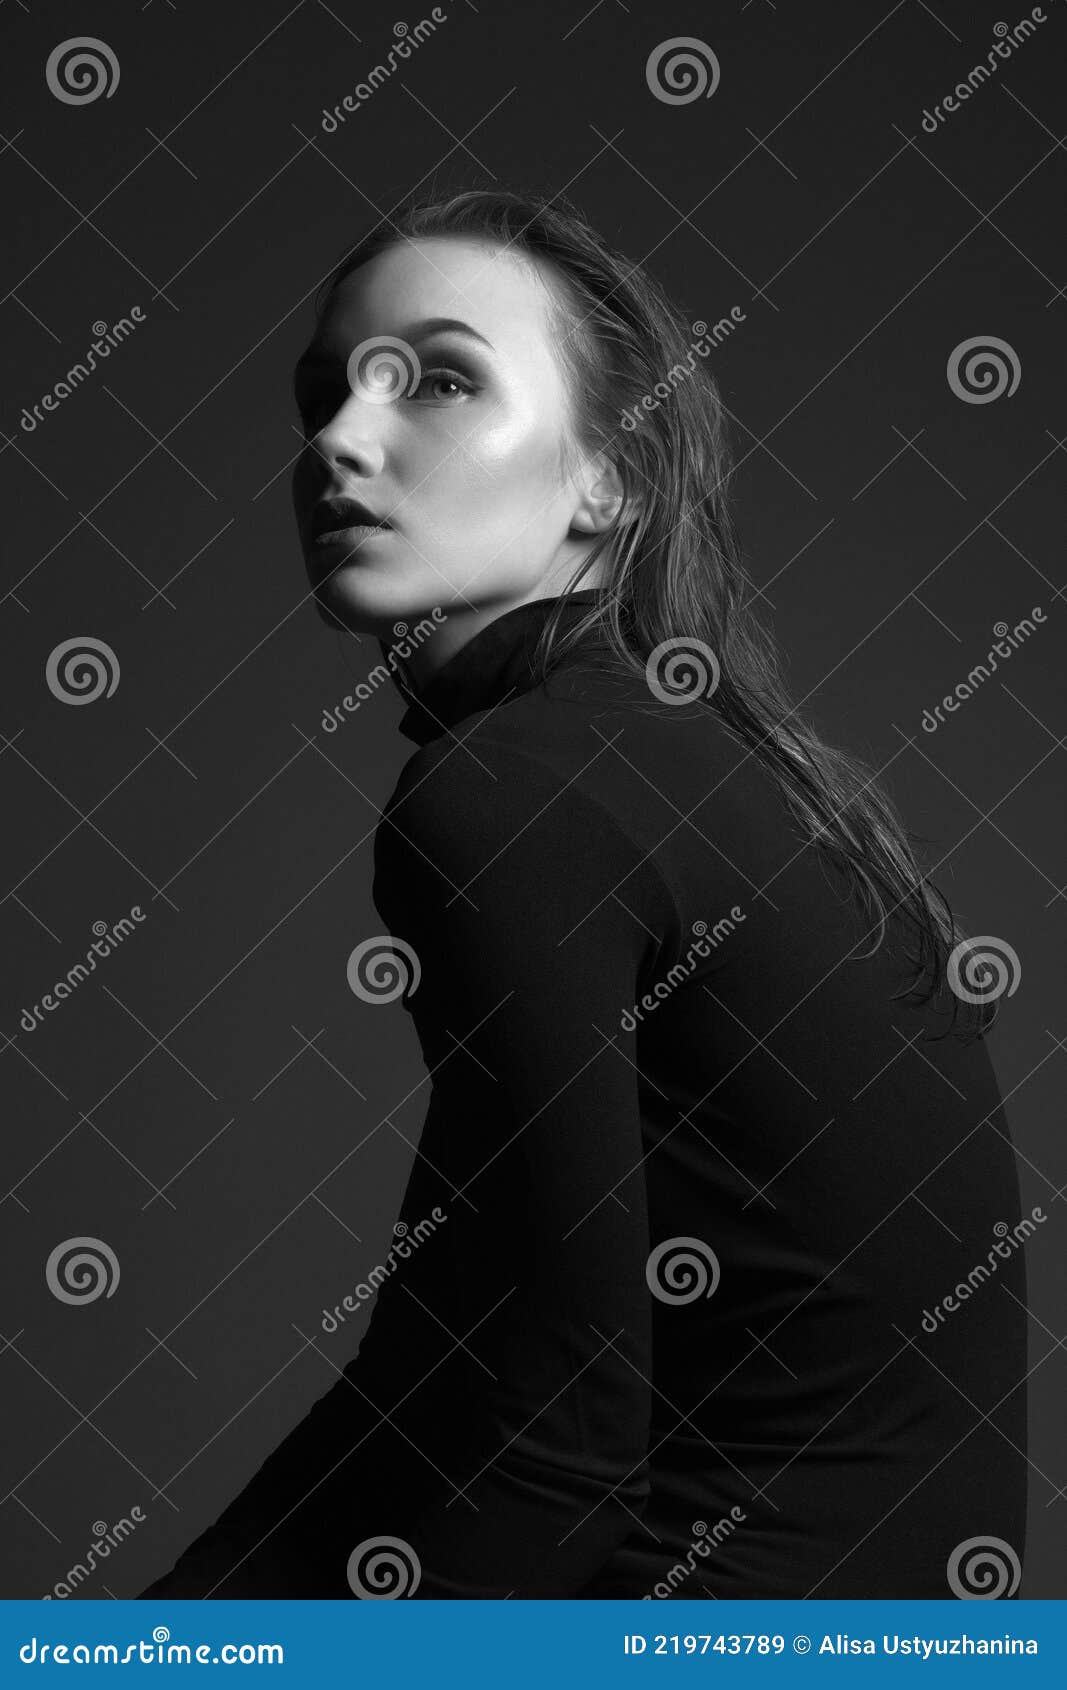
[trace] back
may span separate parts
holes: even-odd
[[[855,957],[865,925],[837,872],[799,833],[770,777],[707,706],[661,704],[636,679],[606,678],[580,660],[421,750],[407,765],[380,828],[375,897],[383,917],[419,953],[423,978],[410,1000],[435,1090],[421,1148],[453,1194],[449,1256],[439,1259],[434,1294],[461,1327],[479,1321],[478,1359],[505,1382],[497,1391],[469,1360],[461,1429],[433,1418],[442,1464],[464,1446],[480,1464],[502,1456],[509,1499],[519,1476],[535,1490],[542,1531],[537,1595],[946,1596],[949,1557],[966,1539],[993,1533],[1021,1552],[1025,1487],[1025,1300],[1015,1166],[986,1044],[942,1037],[947,1007],[894,1000],[904,982],[899,919],[871,958]],[[986,1267],[950,1310],[934,1311],[978,1263]],[[502,1532],[501,1496],[485,1491]]]
[[[372,1001],[400,970],[426,1062],[425,1078],[397,1075],[396,1103],[425,1088],[430,1102],[388,1260],[368,1274],[369,1329],[355,1358],[214,1524],[145,1595],[350,1597],[361,1589],[424,1598],[939,1597],[987,1590],[991,1559],[1002,1570],[992,1594],[1013,1594],[1026,1525],[1024,1237],[1012,1149],[985,1043],[942,1038],[946,1007],[902,1002],[899,918],[870,958],[855,956],[864,925],[835,870],[800,837],[771,779],[707,705],[672,706],[578,653],[537,686],[526,660],[541,610],[528,605],[499,618],[458,653],[400,725],[422,747],[406,764],[376,832],[374,898],[393,945],[391,976],[358,982]]]

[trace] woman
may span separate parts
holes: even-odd
[[[1021,1554],[1025,1495],[1025,1286],[1020,1252],[955,1315],[929,1314],[1019,1212],[1015,1166],[983,1033],[991,1016],[946,904],[922,877],[892,806],[858,763],[823,744],[788,704],[770,644],[756,624],[725,501],[728,472],[720,402],[703,354],[657,286],[559,203],[471,190],[375,229],[331,277],[295,381],[307,441],[294,478],[298,521],[319,609],[332,625],[376,635],[408,704],[400,729],[416,745],[376,831],[375,903],[394,944],[433,1090],[398,1230],[419,1240],[389,1266],[361,1353],[220,1519],[146,1595],[497,1597],[944,1597],[976,1538]],[[428,633],[392,651],[397,624]]]

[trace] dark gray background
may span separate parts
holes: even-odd
[[[1049,1219],[1026,1247],[1032,1339],[1031,1518],[1023,1597],[1065,1595],[1064,1131],[1063,660],[1065,153],[1059,138],[1067,7],[1046,0],[1047,23],[932,137],[920,123],[1017,14],[971,3],[805,4],[459,3],[402,70],[332,136],[318,124],[394,41],[395,4],[9,4],[1,10],[4,384],[0,476],[4,510],[3,906],[4,1258],[0,1386],[10,1419],[2,1447],[3,1595],[43,1595],[88,1548],[95,1529],[142,1507],[147,1520],[81,1593],[134,1595],[218,1513],[354,1351],[360,1320],[328,1340],[317,1322],[385,1253],[427,1101],[418,1049],[402,1008],[363,1004],[346,985],[348,953],[381,926],[370,899],[372,829],[411,745],[394,733],[401,703],[390,687],[330,737],[320,719],[378,659],[376,644],[327,632],[311,606],[289,512],[287,468],[298,446],[288,374],[311,326],[310,296],[343,247],[414,185],[499,184],[568,191],[610,240],[654,270],[694,319],[747,318],[713,357],[735,425],[737,506],[749,567],[807,713],[878,768],[973,933],[996,935],[1019,954],[1022,978],[991,1041],[1021,1159],[1024,1210],[1041,1203]],[[110,644],[122,667],[114,696],[75,709],[49,693],[44,666],[59,642],[86,634]],[[67,106],[45,86],[47,54],[72,35],[104,35],[121,66],[113,97]],[[68,1307],[48,1290],[44,1266],[55,1244],[83,1234],[106,1241],[122,1267],[115,1295]],[[722,65],[714,97],[674,107],[651,96],[644,64],[660,41],[702,36]],[[1022,366],[1018,392],[983,405],[962,402],[945,378],[951,350],[976,334],[1007,340]],[[18,419],[89,348],[94,320],[112,323],[139,303],[146,322],[31,435]],[[95,920],[113,924],[140,903],[147,920],[32,1034],[18,1017],[86,952]],[[995,622],[1015,624],[1038,605],[1048,621],[934,736],[920,720],[989,651]]]

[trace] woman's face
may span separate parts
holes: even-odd
[[[562,589],[585,548],[571,526],[582,495],[562,465],[571,414],[547,286],[529,265],[499,246],[468,239],[436,238],[393,245],[348,276],[334,291],[313,341],[296,366],[295,390],[307,443],[292,478],[298,527],[315,595],[345,626],[386,636],[395,622],[428,613],[435,605],[460,614],[502,608]],[[388,527],[338,530],[354,513],[323,508],[322,501],[354,499]]]

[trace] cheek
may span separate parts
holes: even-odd
[[[496,503],[535,509],[544,505],[560,488],[559,431],[546,426],[541,418],[526,416],[496,416],[475,425],[470,431],[452,430],[451,457],[440,467],[441,492],[448,486],[467,507],[473,502],[483,509]]]

